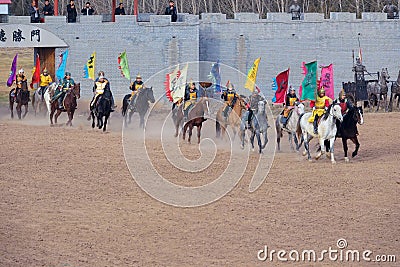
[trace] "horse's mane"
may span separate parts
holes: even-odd
[[[328,117],[330,113],[330,111],[332,107],[332,106],[336,105],[336,103],[332,103],[331,106],[330,104],[327,110],[323,116],[323,118],[325,121]]]

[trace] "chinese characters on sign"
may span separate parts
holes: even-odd
[[[6,42],[9,37],[11,41],[15,43],[20,43],[25,41],[27,39],[23,36],[25,35],[23,31],[22,30],[18,28],[16,30],[8,32],[6,30],[2,29],[0,29],[0,42]],[[30,31],[30,41],[40,43],[41,39],[41,33],[39,29],[34,29]]]

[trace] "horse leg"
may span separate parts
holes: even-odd
[[[312,140],[307,137],[309,136],[305,136],[304,141],[305,150],[307,153],[308,162],[309,161],[311,161],[311,157],[309,149],[309,141]]]
[[[252,130],[251,133],[250,137],[250,141],[252,149],[253,152],[254,150],[254,139],[256,134],[255,130]]]
[[[57,124],[58,118],[62,112],[62,111],[57,109],[56,113],[54,117],[55,121],[55,124]]]
[[[144,114],[140,114],[139,112],[140,122],[140,128],[142,128],[143,130],[144,126]]]
[[[352,154],[352,157],[355,157],[358,153],[358,149],[359,151],[360,144],[358,140],[357,136],[356,136],[352,138],[351,139],[355,145],[355,149]]]
[[[51,127],[53,124],[53,117],[55,110],[53,109],[51,109],[49,116],[50,117]]]
[[[264,137],[264,145],[263,143],[262,148],[263,150],[266,146],[268,142],[268,138],[267,131],[266,129],[263,133]],[[295,140],[296,144],[297,143],[297,139],[296,136],[294,136]]]
[[[325,152],[325,144],[323,139],[319,139],[320,149],[320,150],[315,157],[317,161]]]
[[[261,140],[260,131],[258,130],[257,129],[256,133],[258,144],[259,150],[259,154],[263,153],[262,152],[262,144]]]
[[[188,132],[189,135],[188,140],[189,144],[191,144],[193,129],[193,124],[189,125],[189,134]]]
[[[277,150],[280,151],[280,142],[282,135],[282,131],[279,126],[279,129],[277,125],[276,129],[277,135]]]
[[[69,123],[70,127],[74,126],[72,125],[72,121],[74,116],[75,109],[74,109],[70,111],[69,116]]]
[[[134,111],[132,110],[130,111],[128,116],[129,116],[128,124],[132,123],[131,122],[131,119],[134,113]]]
[[[97,117],[98,121],[98,124],[97,122],[98,129],[101,129],[103,126],[103,116],[100,112]]]
[[[188,128],[188,123],[185,123],[184,127],[183,128],[183,132],[182,135],[183,133],[182,137],[183,135],[183,140],[185,140],[187,128]]]
[[[24,105],[25,107],[25,112],[23,116],[21,117],[24,118],[25,118],[26,114],[27,116],[28,110],[28,104]]]
[[[104,121],[103,132],[107,131],[106,130],[107,122],[109,117],[109,113],[107,116],[106,114]]]
[[[335,137],[334,137],[329,140],[330,142],[330,150],[329,148],[331,155],[331,163],[334,164],[336,163],[334,156],[334,145]]]
[[[293,134],[293,137],[296,149],[297,153],[299,150],[299,143],[297,137],[297,135],[295,134]]]
[[[201,123],[198,127],[197,125],[197,130],[198,144],[200,144],[201,131],[202,125]]]
[[[291,151],[295,150],[294,149],[292,139],[292,133],[289,132],[288,137],[288,139],[290,146]]]
[[[12,102],[10,101],[9,105],[11,113],[11,119],[15,118],[14,117],[13,110],[14,102]]]
[[[18,102],[16,108],[18,119],[21,119],[21,107],[19,103]]]
[[[90,116],[91,114],[92,122],[92,128],[95,128],[95,116],[93,111],[91,111]]]
[[[244,145],[245,135],[245,130],[242,130],[241,128],[240,134],[241,146],[240,144],[241,149],[244,149]]]

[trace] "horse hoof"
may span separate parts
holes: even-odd
[[[240,145],[240,147],[243,151],[244,148],[244,145]]]
[[[334,160],[333,159],[332,164],[336,164],[336,161]]]
[[[347,157],[344,158],[344,159],[346,163],[349,162],[349,158]]]
[[[306,156],[307,152],[305,151],[303,151],[302,156]]]
[[[320,153],[316,155],[315,158],[317,160],[320,158],[322,154]]]
[[[353,159],[356,155],[357,157],[357,153],[354,153],[353,151],[352,155]]]
[[[308,159],[309,162],[313,162],[312,161],[311,157],[310,159]]]

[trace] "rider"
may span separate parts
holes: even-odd
[[[94,95],[92,100],[90,104],[90,109],[91,111],[98,101],[99,95],[105,95],[105,97],[110,98],[111,102],[111,108],[110,112],[113,112],[115,107],[116,107],[114,101],[113,95],[111,91],[110,86],[109,80],[106,78],[105,79],[105,75],[104,71],[99,71],[98,76],[95,81],[94,83],[93,90]]]
[[[294,107],[297,101],[298,102],[299,100],[297,96],[296,97],[296,92],[294,88],[290,85],[289,88],[289,92],[286,96],[285,104],[283,112],[281,119],[281,121],[283,124],[283,128],[286,128],[290,112]]]
[[[48,72],[47,68],[44,68],[42,74],[40,76],[40,85],[39,83],[40,88],[39,95],[40,93],[42,97],[42,101],[44,101],[44,95],[45,89],[51,82],[52,84],[52,79]]]
[[[139,89],[143,88],[144,84],[142,80],[142,78],[140,74],[137,74],[135,81],[131,83],[130,88],[131,92],[132,90],[131,96],[129,100],[132,101],[134,101],[136,97],[136,95],[139,90]]]
[[[339,93],[338,99],[334,100],[334,103],[338,103],[340,106],[342,115],[345,115],[348,111],[350,109],[354,107],[352,102],[347,99],[349,98],[347,98],[344,90],[342,89]],[[337,137],[341,137],[340,131],[339,131],[341,124],[342,123],[338,120],[336,120],[337,132]],[[358,135],[358,130],[357,133]]]
[[[16,86],[14,98],[16,100],[17,95],[20,89],[21,90],[23,87],[23,83],[27,84],[27,79],[24,73],[24,70],[21,68],[16,76]]]
[[[236,102],[239,97],[234,88],[234,85],[228,81],[227,90],[222,93],[221,97],[225,102],[225,107],[223,111],[223,115],[225,119],[226,121],[228,117],[228,111],[233,108]]]
[[[332,99],[331,99],[325,95],[325,90],[323,87],[318,90],[318,94],[317,95],[316,100],[313,100],[310,102],[310,106],[313,110],[312,115],[309,120],[310,123],[313,123],[314,129],[314,134],[318,134],[318,120],[325,112],[329,106],[332,101]]]
[[[61,81],[59,86],[56,92],[52,98],[52,102],[56,101],[58,98],[59,109],[63,110],[64,109],[63,105],[63,101],[65,96],[67,92],[73,88],[75,84],[74,80],[71,77],[71,73],[69,72],[65,72],[65,76],[64,77]]]
[[[198,91],[195,86],[195,83],[192,81],[190,81],[188,85],[187,85],[185,89],[184,102],[183,110],[184,114],[184,120],[188,121],[188,113],[191,107],[196,104],[197,99],[199,96]]]
[[[254,112],[257,112],[258,108],[258,103],[259,101],[263,101],[265,99],[260,95],[259,94],[259,90],[256,88],[253,92],[251,96],[249,98],[248,102],[246,106],[247,108],[244,118],[247,118],[247,122],[249,127],[251,127],[251,122]]]

